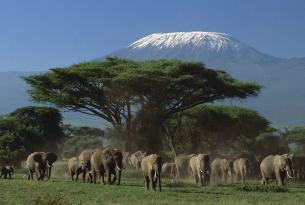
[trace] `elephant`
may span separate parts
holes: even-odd
[[[223,183],[227,184],[227,179],[229,175],[231,184],[233,183],[233,162],[230,160],[217,158],[215,159],[214,159],[211,165],[211,174],[214,184],[216,181],[216,177],[222,178]]]
[[[52,164],[57,160],[57,156],[55,153],[49,152],[34,152],[29,155],[26,162],[26,166],[28,170],[28,180],[33,179],[33,174],[35,171],[37,179],[38,180],[43,180],[46,174],[49,181],[51,174]]]
[[[102,184],[106,184],[104,179],[105,175],[106,171],[107,172],[108,178],[108,184],[114,184],[117,178],[116,172],[116,168],[117,169],[119,173],[117,185],[119,185],[121,180],[121,175],[123,167],[123,155],[121,151],[117,149],[109,149],[101,150],[99,149],[94,151],[91,157],[91,168],[92,180],[95,184],[97,178],[101,178],[101,182]],[[113,174],[113,180],[112,178],[111,180],[112,176]]]
[[[162,169],[161,173],[164,174],[168,174],[171,178],[175,178],[176,176],[176,166],[174,162],[170,163],[171,162],[165,162],[167,163],[163,163],[162,168]]]
[[[146,186],[146,189],[149,190],[149,185],[151,181],[153,191],[156,191],[157,182],[159,185],[159,190],[161,193],[161,180],[162,162],[162,157],[156,154],[152,154],[143,158],[143,159],[141,162],[141,167],[143,174],[144,178],[144,182]]]
[[[14,172],[14,170],[12,166],[4,166],[3,168],[2,166],[0,178],[2,178],[3,175],[4,179],[7,179],[7,176],[10,180],[11,179],[13,178],[11,177]]]
[[[305,181],[305,157],[298,156],[294,156],[293,159],[293,164],[295,173],[294,174],[295,178],[300,181]]]
[[[194,177],[195,181],[196,184],[200,183],[200,186],[204,185],[205,186],[209,185],[210,181],[210,164],[209,155],[207,154],[199,154],[192,157],[191,156],[190,163],[190,167]]]
[[[131,153],[129,152],[122,152],[123,156],[123,168],[126,168],[131,165],[130,159]]]
[[[140,168],[142,159],[146,156],[146,152],[138,151],[134,152],[136,153],[131,154],[130,159],[131,165],[137,169],[139,169]]]
[[[75,181],[77,181],[79,176],[83,171],[83,170],[78,158],[77,157],[73,157],[68,160],[68,166],[69,174],[71,177],[72,181],[74,181],[74,177],[76,174],[76,178]]]
[[[238,181],[239,176],[244,184],[245,183],[245,179],[248,175],[249,168],[250,164],[249,165],[249,160],[245,158],[241,158],[234,160],[233,164],[235,177],[236,177],[236,181]]]
[[[83,182],[87,181],[86,180],[86,175],[91,169],[91,159],[92,153],[95,151],[91,149],[85,149],[87,150],[83,150],[78,157],[80,165],[82,170],[82,174]]]
[[[43,153],[42,158],[43,160],[46,164],[46,170],[47,180],[49,180],[51,176],[51,174],[53,163],[55,163],[57,160],[57,155],[55,153],[51,152],[45,152],[47,153]]]
[[[287,183],[286,182],[287,175],[289,178],[293,178],[294,174],[292,161],[293,159],[293,154],[285,154],[281,155],[270,155],[264,158],[260,165],[260,169],[262,177],[262,184],[267,186],[269,178],[270,179],[275,179],[278,186],[283,186]]]
[[[176,172],[177,174],[176,173],[176,178],[182,178],[180,177],[185,176],[187,175],[187,171],[189,171],[189,165],[190,159],[194,156],[196,155],[194,154],[190,154],[188,155],[184,154],[180,154],[175,157]]]

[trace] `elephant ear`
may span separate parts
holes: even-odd
[[[106,149],[103,151],[103,154],[107,160],[108,159],[111,157],[112,157],[112,150],[108,149]]]
[[[36,162],[41,163],[43,160],[43,154],[41,153],[35,153],[33,156],[33,160]]]
[[[48,161],[51,165],[52,164],[57,160],[57,155],[56,154],[51,152],[46,152],[48,153],[44,153],[42,156],[42,158],[44,161]]]
[[[294,154],[292,153],[289,153],[281,155],[288,159],[293,160]]]

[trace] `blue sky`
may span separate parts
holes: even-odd
[[[24,71],[45,70],[52,67],[61,66],[101,57],[127,45],[140,37],[156,32],[197,31],[213,31],[227,33],[259,50],[271,55],[288,58],[293,57],[305,57],[305,1],[301,0],[216,0],[129,0],[111,0],[105,1],[99,0],[0,0],[0,71]]]

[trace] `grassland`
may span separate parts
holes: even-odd
[[[62,172],[64,168],[54,170],[54,176],[51,181],[46,182],[28,181],[23,178],[23,173],[14,174],[14,180],[8,180],[0,179],[0,204],[6,205],[17,204],[38,205],[84,204],[88,205],[107,204],[128,204],[132,205],[137,204],[141,205],[150,204],[171,204],[180,205],[185,204],[189,205],[196,204],[243,205],[251,204],[262,205],[280,204],[291,205],[301,205],[305,204],[305,184],[290,183],[287,189],[278,189],[273,187],[263,188],[256,182],[251,182],[245,187],[240,184],[236,184],[228,186],[219,186],[214,185],[207,187],[198,187],[192,184],[189,178],[179,182],[173,182],[169,179],[164,179],[162,192],[145,191],[143,184],[143,180],[139,172],[133,171],[126,171],[122,179],[122,183],[120,186],[114,185],[91,184],[79,182],[73,182]]]

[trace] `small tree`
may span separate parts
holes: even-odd
[[[12,161],[17,163],[28,154],[35,151],[42,151],[46,149],[54,151],[58,151],[59,145],[64,136],[60,125],[62,119],[60,114],[57,109],[45,107],[35,107],[32,106],[20,108],[4,117],[0,118],[0,160],[4,162],[7,161],[12,162]]]
[[[200,105],[183,112],[167,121],[169,129],[173,137],[174,135],[173,141],[179,152],[187,152],[191,153],[202,152],[212,152],[221,154],[226,153],[237,153],[246,152],[255,153],[255,147],[256,137],[261,133],[266,131],[269,126],[269,122],[255,111],[250,109],[236,106],[218,105]]]

